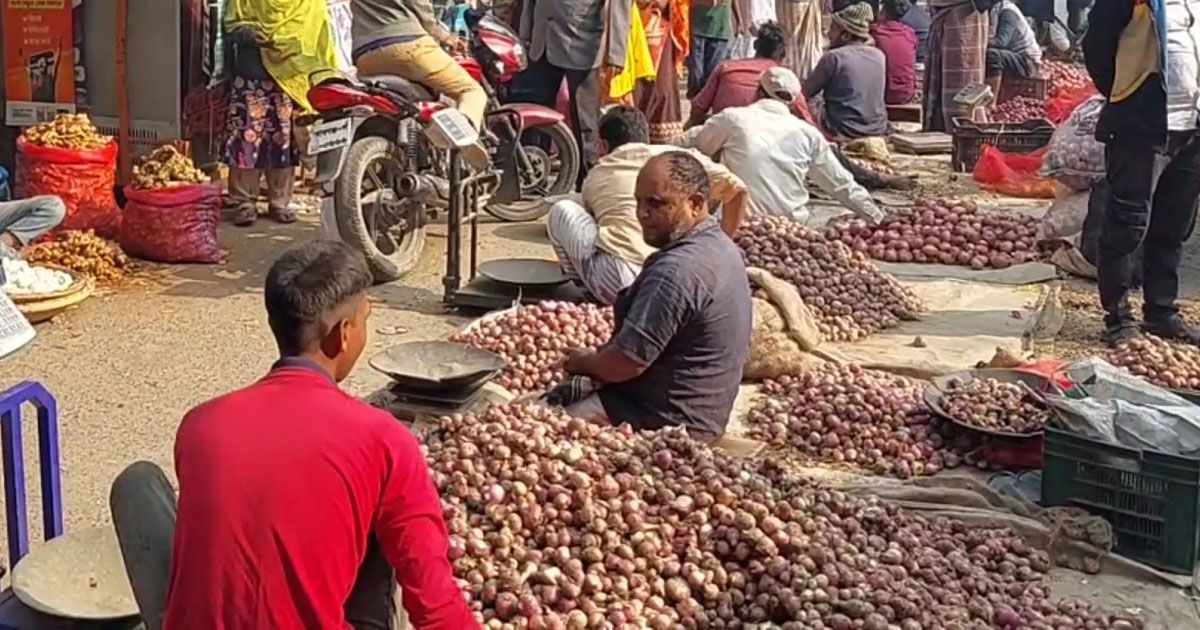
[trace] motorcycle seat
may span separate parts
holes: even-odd
[[[358,76],[359,81],[371,85],[371,84],[397,92],[409,99],[415,101],[423,101],[436,100],[436,95],[428,88],[418,83],[406,79],[397,75],[386,74],[382,75]]]

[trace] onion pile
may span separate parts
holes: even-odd
[[[1069,91],[1073,92],[1088,86],[1091,82],[1084,68],[1080,64],[1052,61],[1044,61],[1041,65],[1041,75],[1046,78],[1049,94],[1053,96]]]
[[[917,199],[913,208],[890,215],[877,225],[871,225],[858,218],[834,224],[827,232],[830,238],[839,240],[875,259],[890,262],[907,262],[953,264],[969,266],[975,269],[993,268],[1002,269],[1012,265],[1037,260],[1039,255],[1036,246],[1036,220],[1027,216],[980,212],[974,202],[943,199]]]
[[[446,417],[425,436],[428,458],[450,533],[450,559],[464,596],[485,628],[545,630],[781,627],[785,630],[900,630],[990,628],[1136,628],[1135,622],[1116,620],[1082,603],[1052,601],[1041,577],[1050,567],[1050,557],[1005,529],[968,529],[961,521],[916,516],[873,498],[859,498],[813,485],[768,464],[758,468],[705,447],[676,430],[637,434],[628,429],[596,426],[547,408],[504,404],[478,414]]]
[[[999,104],[989,112],[989,120],[994,122],[1017,123],[1046,117],[1045,101],[1025,96],[1018,96]]]
[[[736,240],[746,257],[748,265],[761,268],[795,285],[804,301],[817,315],[819,329],[824,339],[834,341],[857,341],[874,332],[894,326],[901,320],[914,320],[923,307],[914,295],[860,253],[853,252],[850,248],[794,221],[781,217],[752,218],[737,233]]]
[[[589,304],[576,304],[565,302],[547,301],[528,306],[523,306],[481,324],[473,331],[456,333],[449,339],[500,354],[508,361],[508,365],[495,379],[496,383],[515,393],[523,393],[548,390],[563,381],[562,363],[568,350],[579,348],[592,349],[607,341],[613,332],[612,310]]]
[[[947,462],[942,454],[943,440],[933,429],[930,416],[921,400],[921,389],[907,379],[853,365],[822,364],[796,377],[784,376],[776,380],[765,380],[763,386],[764,398],[746,415],[751,436],[773,444],[789,444],[807,455],[827,462],[846,463],[880,474],[890,474],[901,478],[938,473]]]
[[[1131,373],[1159,386],[1176,389],[1200,390],[1200,348],[1188,344],[1173,342],[1151,335],[1141,335],[1122,344],[1110,353],[1109,361],[1113,364],[1128,369]]]
[[[1050,415],[1048,410],[1030,396],[1025,388],[1015,383],[1005,383],[993,378],[963,379],[951,379],[943,393],[942,406],[949,415],[969,425],[985,429],[1022,434],[1034,433],[1042,430]]]

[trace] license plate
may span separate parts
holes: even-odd
[[[316,155],[328,151],[344,147],[350,143],[353,137],[352,122],[350,118],[319,123],[310,127],[310,137],[308,151],[309,155]]]

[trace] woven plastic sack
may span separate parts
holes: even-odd
[[[984,189],[1015,197],[1030,198],[1053,198],[1057,192],[1054,181],[1038,175],[1045,149],[1041,149],[1029,154],[1007,154],[990,145],[984,145],[973,171],[973,178]]]
[[[124,189],[127,201],[122,218],[119,243],[129,255],[148,260],[167,263],[217,263],[223,258],[217,239],[221,190],[214,184],[197,184],[160,189],[136,189],[131,186]]]
[[[1039,240],[1067,238],[1081,232],[1088,213],[1089,201],[1089,193],[1076,191],[1065,188],[1061,188],[1039,223]]]
[[[1096,125],[1105,101],[1104,97],[1097,95],[1084,100],[1056,130],[1049,141],[1046,155],[1042,168],[1042,173],[1075,190],[1081,191],[1089,189],[1093,183],[1104,178],[1106,164],[1103,144],[1095,139]]]
[[[118,150],[115,140],[103,148],[92,150],[76,150],[36,145],[28,142],[22,136],[17,139],[16,194],[17,198],[27,198],[39,195],[55,195],[62,199],[66,207],[66,216],[57,230],[81,230],[92,229],[102,236],[112,238],[120,227],[120,211],[114,195],[116,162]]]

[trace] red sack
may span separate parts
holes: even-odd
[[[1010,196],[1029,198],[1054,198],[1056,193],[1054,180],[1039,176],[1043,155],[1048,150],[1044,147],[1030,154],[1007,154],[990,145],[985,144],[973,171],[973,177],[982,188]]]
[[[1046,105],[1046,111],[1047,117],[1053,124],[1058,125],[1067,120],[1077,107],[1082,103],[1098,93],[1094,85],[1089,82],[1085,87],[1072,91],[1063,92],[1049,99]]]
[[[215,184],[195,184],[162,189],[137,189],[130,186],[125,188],[127,202],[122,215],[119,243],[128,254],[143,259],[167,263],[217,263],[223,258],[217,239],[220,207],[220,190]]]
[[[42,195],[57,195],[66,205],[66,217],[57,229],[66,230],[80,230],[93,229],[100,235],[111,239],[119,229],[120,213],[114,194],[116,162],[118,150],[116,141],[100,149],[83,151],[52,147],[45,147],[29,143],[22,136],[17,138],[17,153],[15,183],[15,194],[18,199]]]

